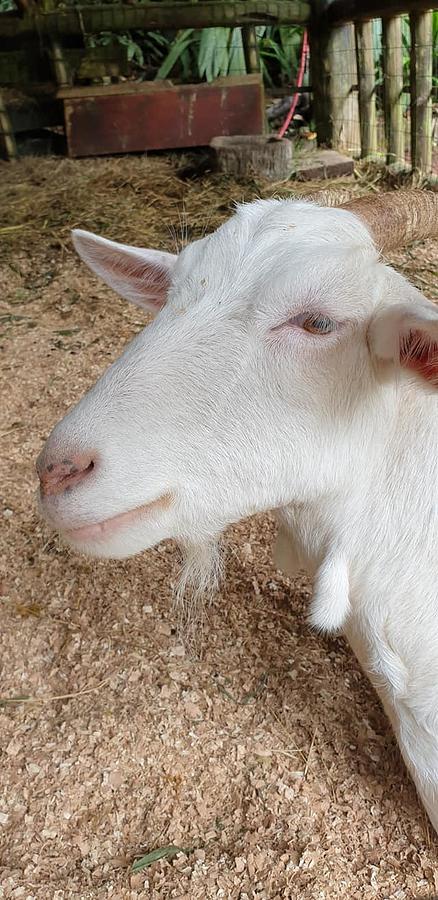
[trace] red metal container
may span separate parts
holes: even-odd
[[[176,86],[169,82],[126,83],[117,85],[66,88],[59,91],[57,96],[63,100],[68,150],[70,157],[102,155],[208,145],[213,137],[220,135],[244,134],[261,134],[264,130],[264,104],[262,79],[258,74],[219,79],[211,84],[188,84]]]

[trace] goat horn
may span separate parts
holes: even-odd
[[[359,216],[367,226],[373,237],[377,247],[382,252],[387,252],[399,248],[416,240],[438,237],[438,192],[420,190],[404,191],[400,190],[381,194],[354,199],[340,205],[340,207]]]

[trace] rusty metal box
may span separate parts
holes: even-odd
[[[68,151],[71,157],[115,154],[208,145],[215,135],[260,134],[264,129],[263,83],[260,75],[246,75],[219,79],[212,83],[174,85],[169,82],[125,83],[116,85],[66,88],[59,90],[58,97],[63,100]]]

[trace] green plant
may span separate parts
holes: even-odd
[[[246,72],[241,32],[240,28],[215,27],[201,30],[187,29],[178,32],[170,44],[167,55],[162,62],[156,77],[165,78],[176,72],[184,79],[197,79],[211,81],[218,77]],[[269,85],[290,83],[293,79],[298,65],[303,29],[299,27],[260,26],[256,28],[263,78]]]
[[[192,48],[195,38],[195,29],[185,29],[178,31],[173,41],[168,46],[168,52],[161,64],[156,76],[157,79],[163,79],[168,77],[177,64],[181,66],[184,78],[188,76],[190,69]]]
[[[107,46],[113,43],[118,43],[127,48],[127,52],[128,60],[143,68],[145,64],[145,58],[152,65],[159,65],[164,55],[167,51],[169,44],[168,40],[161,32],[146,32],[140,31],[132,33],[128,31],[120,33],[102,32],[96,35],[87,36],[86,43],[87,47]]]
[[[300,26],[260,26],[256,29],[257,33],[262,72],[265,82],[270,86],[277,84],[285,85],[293,81],[298,67],[304,28]]]
[[[245,65],[242,42],[241,28],[233,28],[217,27],[199,30],[187,29],[179,31],[170,45],[168,52],[159,69],[156,78],[160,79],[168,77],[172,72],[179,71],[184,80],[192,78],[209,81],[222,76],[230,75],[245,71]]]

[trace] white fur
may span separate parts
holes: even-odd
[[[92,450],[98,460],[92,476],[68,492],[43,501],[43,512],[59,530],[105,519],[170,493],[174,502],[100,543],[73,541],[75,548],[100,556],[125,557],[169,537],[200,551],[202,570],[225,526],[257,511],[275,509],[281,526],[277,559],[287,572],[304,566],[316,580],[310,620],[320,629],[344,629],[362,665],[379,690],[406,760],[435,828],[438,824],[438,426],[437,389],[399,367],[400,345],[411,327],[436,341],[438,311],[403,278],[381,262],[368,230],[351,212],[292,201],[261,201],[238,208],[236,215],[212,235],[185,248],[178,258],[141,250],[140,267],[129,279],[137,255],[130,249],[124,271],[115,273],[109,244],[82,232],[76,233],[75,246],[93,268],[122,294],[150,306],[160,306],[167,290],[167,302],[151,326],[144,330],[50,435],[42,461]],[[337,332],[315,336],[289,322],[302,314],[322,313],[340,323]],[[141,298],[141,274],[144,269],[145,289]]]

